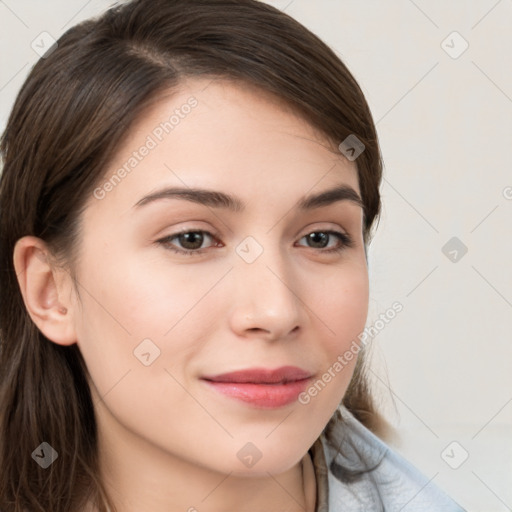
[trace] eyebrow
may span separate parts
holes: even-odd
[[[234,212],[241,212],[245,210],[245,203],[239,198],[219,191],[197,188],[184,188],[168,187],[149,194],[140,199],[133,207],[138,208],[158,200],[175,198],[189,201],[214,208],[221,208],[228,209]],[[356,204],[365,210],[364,204],[358,193],[352,187],[345,185],[339,185],[335,187],[316,194],[308,195],[301,198],[295,206],[295,208],[301,211],[306,211],[327,206],[339,201],[349,201]]]

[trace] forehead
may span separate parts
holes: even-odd
[[[242,198],[247,205],[265,197],[266,204],[294,197],[298,199],[308,193],[324,189],[334,185],[347,184],[359,192],[356,164],[335,151],[322,134],[274,96],[248,85],[221,80],[194,79],[185,81],[179,89],[162,94],[127,133],[98,185],[105,193],[102,199],[91,198],[89,205],[99,211],[116,206],[125,209],[131,207],[144,195],[163,185],[197,188],[221,189]]]

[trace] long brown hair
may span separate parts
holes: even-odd
[[[91,498],[101,511],[115,510],[98,476],[97,431],[85,364],[76,344],[66,347],[50,342],[34,325],[24,305],[13,265],[14,242],[28,234],[44,239],[56,259],[72,273],[80,238],[80,218],[86,200],[101,180],[107,164],[128,131],[160,93],[176,88],[185,77],[229,78],[248,83],[273,94],[322,132],[335,149],[348,135],[355,135],[366,147],[357,159],[359,184],[364,207],[364,240],[367,245],[380,209],[381,158],[375,127],[362,91],[342,61],[321,40],[285,13],[255,0],[135,0],[113,8],[97,19],[89,20],[69,29],[58,41],[58,46],[35,65],[18,95],[0,143],[3,171],[0,180],[0,263],[1,267],[0,324],[0,505],[1,511],[64,512],[78,510]],[[375,409],[368,386],[361,354],[344,402],[357,418],[379,435],[385,423]],[[30,456],[43,441],[58,449],[59,460],[44,471]]]

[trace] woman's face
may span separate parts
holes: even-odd
[[[362,208],[346,191],[337,200],[314,202],[304,209],[297,206],[308,198],[340,186],[359,194],[356,164],[326,149],[326,143],[310,126],[258,90],[224,81],[190,80],[178,92],[159,101],[124,140],[101,183],[89,199],[83,217],[83,236],[76,271],[81,301],[75,301],[73,318],[77,342],[87,364],[102,444],[112,453],[121,453],[129,445],[161,462],[179,459],[212,470],[242,475],[284,472],[297,463],[320,434],[343,397],[357,358],[340,360],[365,326],[368,302],[368,278],[362,234]],[[293,366],[311,379],[270,385],[264,374],[231,378],[238,383],[213,384],[204,378],[250,369],[271,370]],[[287,375],[292,381],[301,377],[300,373],[275,375],[275,382]],[[193,201],[195,190],[210,191]],[[175,188],[183,190],[179,195],[164,191]]]

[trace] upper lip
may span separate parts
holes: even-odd
[[[201,377],[203,379],[215,382],[238,383],[276,384],[296,381],[309,378],[313,375],[306,370],[293,366],[284,366],[276,369],[256,368],[241,370],[217,375]]]

